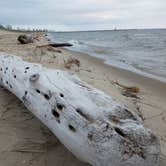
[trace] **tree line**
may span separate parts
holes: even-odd
[[[46,29],[35,29],[37,28],[32,29],[26,28],[28,29],[24,28],[25,29],[21,28],[13,28],[12,25],[4,25],[0,24],[0,29],[3,30],[17,31],[30,32],[48,32],[48,30]]]

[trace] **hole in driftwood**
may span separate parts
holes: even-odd
[[[87,120],[89,121],[93,121],[93,120],[90,116],[85,113],[79,108],[77,108],[76,111],[78,113]]]
[[[29,92],[25,91],[25,95],[27,95],[27,93]]]
[[[25,69],[27,70],[31,67],[27,67]]]
[[[40,90],[36,89],[36,92],[40,94]]]
[[[93,134],[89,133],[88,136],[88,138],[91,142],[93,139]]]
[[[2,71],[2,68],[0,68],[0,71]]]
[[[68,126],[71,131],[76,132],[76,130],[73,126],[69,124]]]
[[[6,67],[6,70],[8,70],[8,67]]]
[[[16,78],[16,75],[14,75],[14,78]]]
[[[12,85],[10,83],[9,87],[12,89]]]
[[[57,103],[57,107],[59,110],[63,110],[64,106],[63,104]]]
[[[54,109],[52,109],[52,115],[53,113],[54,117],[59,118],[60,116],[60,114]]]
[[[50,98],[51,97],[47,94],[44,94],[45,99],[49,100]]]
[[[122,130],[122,129],[116,127],[114,128],[117,133],[123,137],[127,136],[126,135]]]
[[[6,81],[6,84],[8,84],[8,81]]]
[[[61,93],[60,92],[60,97],[64,97],[65,96]]]
[[[27,71],[24,71],[24,73],[27,73]]]

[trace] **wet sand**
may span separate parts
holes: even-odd
[[[0,51],[1,51],[20,56],[24,59],[31,62],[40,63],[48,67],[58,69],[67,70],[76,74],[83,80],[110,95],[116,100],[121,102],[126,105],[129,109],[138,113],[144,118],[144,125],[153,130],[157,134],[160,139],[161,145],[161,153],[160,166],[166,166],[166,84],[153,79],[144,77],[134,73],[113,67],[104,64],[103,61],[89,56],[85,54],[69,51],[65,49],[57,49],[51,50],[44,47],[38,47],[48,42],[42,35],[42,33],[34,34],[40,36],[38,41],[37,39],[33,44],[22,45],[17,42],[18,33],[4,31],[0,31]],[[75,158],[57,139],[43,124],[30,113],[16,97],[1,87],[0,92],[0,165],[5,166],[21,166],[19,165],[28,166],[51,166],[55,165],[60,166],[89,166],[86,164],[82,163]],[[123,94],[123,87],[118,85],[117,82],[121,85],[128,86],[135,86],[139,87],[140,91],[135,97],[128,97]],[[80,62],[80,67],[73,65],[69,70],[64,67],[66,62],[72,58],[77,58]]]

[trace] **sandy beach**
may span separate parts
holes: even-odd
[[[43,33],[33,34],[39,36],[38,40],[30,44],[22,45],[18,43],[17,38],[21,33],[4,31],[0,30],[0,51],[8,53],[22,57],[25,60],[36,63],[40,63],[47,67],[52,68],[66,70],[76,74],[84,81],[112,96],[116,100],[127,106],[130,110],[138,113],[142,117],[145,126],[153,130],[160,139],[161,149],[160,166],[166,166],[166,83],[139,75],[125,70],[120,69],[104,64],[102,60],[90,56],[82,53],[70,51],[66,49],[51,49],[47,47],[40,47],[43,45],[47,44],[48,42]],[[84,166],[88,165],[77,160],[56,138],[39,120],[32,115],[16,97],[9,92],[2,88],[0,90],[0,166],[56,166]],[[132,87],[130,86],[139,87],[139,92],[133,95],[125,93],[125,87]],[[69,67],[66,67],[66,63],[72,59],[77,59],[80,63],[80,65],[74,64]]]

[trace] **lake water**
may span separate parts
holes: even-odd
[[[57,42],[68,42],[73,44],[73,47],[68,48],[75,51],[83,52],[88,54],[102,59],[108,64],[121,68],[133,71],[150,77],[154,77],[158,79],[162,80],[166,82],[166,29],[157,30],[128,30],[100,31],[78,32],[61,32],[49,33],[48,35],[51,40]]]

